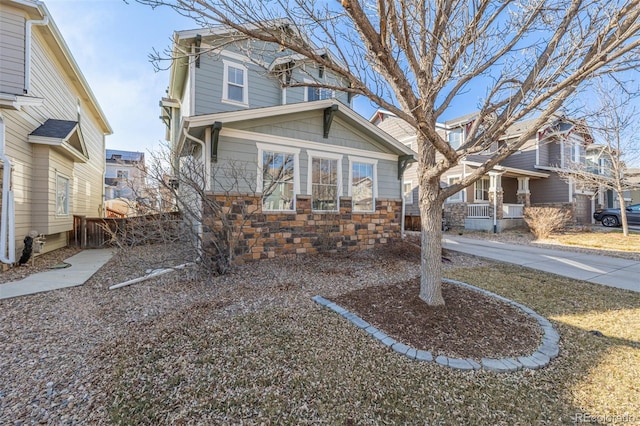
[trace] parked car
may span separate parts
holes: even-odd
[[[621,212],[619,208],[609,208],[605,209],[599,209],[594,212],[593,216],[596,221],[601,221],[602,225],[606,227],[614,227],[621,226],[622,223],[621,218]],[[626,206],[626,211],[627,223],[630,225],[640,225],[640,204]]]

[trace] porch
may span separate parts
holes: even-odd
[[[488,203],[474,203],[466,205],[466,213],[464,221],[464,228],[471,230],[493,231],[495,226],[496,232],[501,232],[502,230],[526,226],[523,217],[523,211],[526,204],[503,204],[499,207]]]

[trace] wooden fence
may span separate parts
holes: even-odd
[[[85,216],[74,216],[73,228],[69,241],[82,248],[102,248],[112,246],[119,242],[120,244],[133,245],[137,242],[144,243],[158,242],[167,238],[174,239],[178,237],[181,220],[180,212],[170,212],[168,213],[122,218],[89,218]]]

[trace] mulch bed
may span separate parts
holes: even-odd
[[[442,288],[445,305],[436,307],[429,306],[419,298],[420,277],[412,280],[388,286],[380,286],[361,289],[340,295],[331,299],[397,340],[414,348],[430,351],[435,355],[464,358],[498,358],[531,355],[541,343],[542,331],[535,320],[519,309],[499,300],[459,286],[443,283]],[[413,250],[405,244],[390,247],[389,253],[405,257],[417,254],[419,248]]]

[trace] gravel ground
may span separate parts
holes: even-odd
[[[377,250],[338,256],[332,255],[268,261],[241,265],[230,275],[202,280],[189,271],[181,271],[117,290],[108,290],[109,286],[143,274],[146,269],[180,264],[180,259],[166,259],[166,252],[155,247],[143,247],[117,255],[82,286],[0,301],[0,333],[3,349],[0,361],[0,424],[28,422],[56,424],[84,424],[88,421],[102,423],[108,419],[108,380],[117,360],[104,356],[105,348],[113,348],[113,344],[126,346],[128,341],[139,329],[156,330],[173,321],[172,317],[197,308],[198,304],[213,303],[213,315],[220,320],[274,307],[282,308],[313,307],[312,296],[319,294],[329,297],[351,290],[409,279],[419,274],[419,267],[415,262],[387,261]],[[36,263],[37,267],[26,267],[0,274],[3,282],[46,269],[46,265],[59,263],[74,252],[65,249],[42,256]],[[483,265],[484,261],[454,255],[452,264]]]
[[[167,251],[152,247],[143,247],[118,254],[83,286],[0,301],[0,338],[3,350],[0,360],[0,424],[106,424],[119,415],[118,406],[127,407],[134,413],[137,408],[128,406],[136,392],[136,384],[154,385],[148,390],[150,401],[161,402],[153,399],[153,389],[170,386],[171,377],[157,376],[145,369],[150,365],[148,357],[164,357],[179,369],[181,364],[193,366],[193,348],[170,348],[173,333],[189,333],[189,325],[198,320],[214,336],[234,341],[243,337],[225,329],[233,319],[262,322],[290,320],[301,317],[292,324],[313,331],[324,321],[334,328],[338,320],[318,314],[321,310],[309,299],[318,293],[328,298],[356,289],[408,280],[420,274],[418,263],[386,258],[380,251],[369,251],[347,255],[308,257],[267,261],[242,265],[229,275],[221,277],[200,277],[188,269],[110,292],[108,286],[142,275],[146,269],[180,264],[185,260],[168,258]],[[45,268],[46,261],[56,265],[68,256],[70,252],[60,251],[41,256],[34,269],[29,267],[0,274],[0,282],[5,282]],[[488,265],[486,261],[449,252],[445,269]],[[130,422],[163,423],[198,417],[183,406],[172,418],[154,419],[138,418]],[[234,423],[248,413],[244,410],[235,417],[221,423]],[[224,343],[212,353],[224,357]],[[170,352],[153,355],[155,345]],[[178,375],[187,377],[204,372],[186,371]],[[116,380],[131,384],[131,389],[117,386]],[[215,391],[225,392],[226,384],[218,383]],[[291,333],[299,334],[305,331],[292,326]],[[174,327],[184,320],[184,329]],[[336,332],[336,339],[346,338]],[[274,413],[265,413],[267,419]]]

